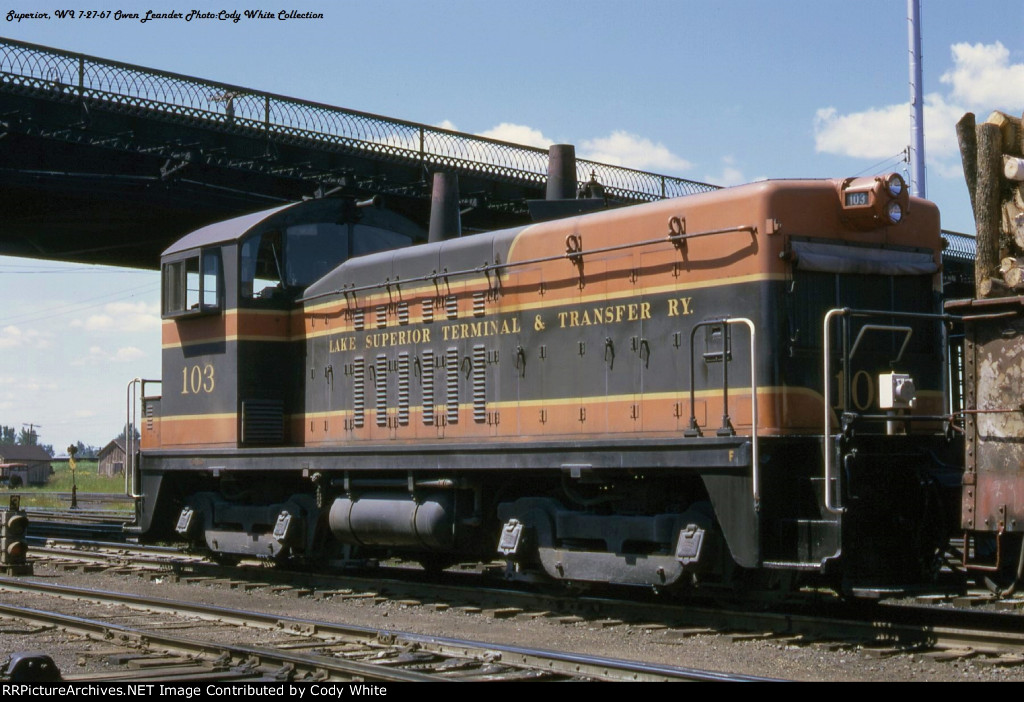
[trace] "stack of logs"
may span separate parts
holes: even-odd
[[[976,125],[974,113],[968,113],[956,124],[964,171],[976,222],[976,259],[975,278],[977,298],[1024,294],[1024,130],[1021,119],[999,112],[993,112],[984,123]]]

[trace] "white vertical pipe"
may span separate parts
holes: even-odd
[[[908,12],[908,35],[910,59],[909,71],[910,75],[911,125],[912,177],[911,194],[920,197],[925,197],[924,122],[924,109],[922,91],[922,64],[920,10],[920,0],[907,0]]]

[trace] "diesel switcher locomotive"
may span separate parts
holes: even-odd
[[[432,242],[418,226],[394,212],[344,198],[323,198],[256,213],[197,229],[162,254],[162,387],[145,386],[138,473],[138,532],[145,538],[182,538],[227,561],[250,557],[327,566],[390,553],[439,569],[456,562],[503,560],[509,578],[628,584],[655,588],[724,587],[816,581],[851,594],[877,594],[932,580],[959,515],[959,444],[948,432],[947,369],[940,301],[940,224],[935,205],[909,196],[900,175],[852,179],[772,181]]]

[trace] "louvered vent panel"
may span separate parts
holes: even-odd
[[[387,427],[387,422],[387,358],[385,354],[379,354],[376,359],[376,424],[380,427]]]
[[[473,349],[472,370],[473,392],[473,408],[474,422],[486,422],[486,350],[484,345],[475,345]]]
[[[365,314],[363,308],[357,308],[353,313],[353,327],[355,331],[362,331],[365,327]]]
[[[387,324],[387,308],[384,304],[376,307],[376,328],[385,328]]]
[[[398,303],[398,320],[400,325],[407,325],[409,322],[409,306],[408,302],[402,302]]]
[[[434,390],[434,358],[432,350],[424,350],[422,356],[422,406],[423,423],[428,426],[434,424],[435,403]]]
[[[363,358],[359,357],[354,360],[353,367],[353,427],[360,428],[364,426],[365,412],[365,363]]]
[[[402,426],[407,426],[409,422],[410,388],[409,387],[409,356],[408,352],[400,352],[398,362],[398,423]]]
[[[455,424],[458,422],[459,410],[459,382],[458,351],[456,347],[447,349],[445,368],[446,366],[447,390],[446,404],[447,408],[447,420],[449,424]]]
[[[473,312],[474,316],[483,316],[485,312],[485,296],[483,292],[475,292],[473,295]]]
[[[422,300],[422,318],[424,323],[428,323],[434,321],[434,298]]]
[[[242,442],[246,444],[276,444],[283,443],[284,437],[283,404],[280,400],[270,400],[250,399],[242,401]]]
[[[458,302],[456,296],[452,295],[447,295],[445,303],[447,319],[454,319],[458,317]]]

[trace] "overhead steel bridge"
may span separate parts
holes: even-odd
[[[0,38],[0,253],[47,258],[155,267],[159,251],[178,236],[205,223],[280,202],[336,192],[358,196],[383,194],[388,205],[425,224],[428,217],[431,174],[437,170],[458,173],[466,228],[470,230],[512,225],[526,221],[526,200],[543,198],[548,166],[548,151],[420,124]],[[576,161],[578,182],[597,178],[612,204],[624,204],[709,191],[714,185],[585,160]]]

